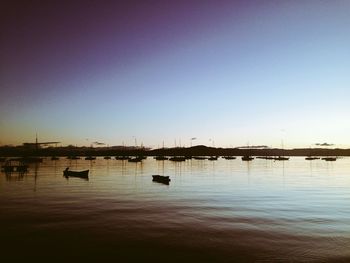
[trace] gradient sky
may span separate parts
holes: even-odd
[[[111,145],[134,144],[134,139],[147,146],[156,147],[164,141],[166,146],[174,146],[174,142],[189,146],[191,137],[198,137],[193,143],[226,147],[259,144],[280,147],[282,139],[286,148],[307,147],[316,142],[334,143],[340,147],[350,147],[350,1],[279,1],[113,1],[13,1],[0,3],[0,113],[0,144],[20,144],[26,141],[34,141],[37,132],[41,141],[60,141],[64,144],[89,145],[91,141],[101,141]]]

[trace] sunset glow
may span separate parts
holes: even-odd
[[[49,1],[44,3],[34,2],[7,4],[1,8],[1,55],[0,106],[1,144],[20,144],[26,141],[34,141],[36,132],[42,140],[57,140],[65,144],[89,145],[88,140],[99,140],[111,145],[134,144],[134,138],[150,147],[156,147],[164,143],[174,147],[174,140],[188,146],[192,137],[198,138],[193,143],[226,147],[250,144],[261,144],[277,146],[284,140],[287,147],[305,147],[318,142],[331,142],[340,147],[350,147],[349,135],[350,129],[348,99],[350,95],[350,52],[350,5],[348,1],[175,1],[128,1],[101,5],[96,2],[79,1],[72,4]]]

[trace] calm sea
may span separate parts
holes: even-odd
[[[204,160],[189,160],[185,162],[157,161],[150,157],[141,163],[131,163],[119,160],[104,160],[101,156],[94,161],[80,160],[68,160],[62,157],[57,162],[46,158],[43,163],[30,165],[29,172],[21,176],[15,173],[11,175],[0,174],[0,254],[1,262],[30,260],[50,262],[56,261],[95,262],[285,262],[350,262],[350,158],[342,158],[333,163],[321,160],[307,161],[300,157],[292,158],[288,161],[255,160],[244,163],[241,159],[212,161]],[[90,169],[89,180],[63,177],[63,170],[68,166],[73,170]],[[171,181],[169,185],[152,182],[152,174],[170,175]]]

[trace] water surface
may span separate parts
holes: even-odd
[[[105,160],[100,157],[94,161],[62,159],[56,162],[46,158],[42,164],[32,164],[27,174],[0,175],[0,229],[2,257],[14,260],[33,259],[40,261],[60,261],[64,260],[89,261],[142,262],[146,261],[189,262],[350,262],[350,159],[342,158],[333,163],[320,160],[309,161],[296,157],[284,162],[257,159],[251,162],[243,162],[239,159],[211,161],[205,160],[188,160],[182,163],[155,160],[150,157],[141,163],[131,163],[119,160]],[[73,170],[90,169],[89,180],[63,177],[63,170],[68,166]],[[152,174],[170,175],[171,181],[169,185],[152,182]]]

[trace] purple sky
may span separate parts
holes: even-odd
[[[291,146],[304,146],[321,141],[350,145],[346,135],[350,130],[346,117],[349,112],[346,99],[349,95],[350,37],[349,1],[337,1],[330,3],[322,1],[209,1],[10,1],[1,4],[1,61],[0,106],[1,144],[12,143],[16,144],[33,140],[37,131],[41,140],[59,140],[66,144],[85,144],[86,139],[104,141],[109,144],[131,143],[133,136],[147,145],[156,146],[164,140],[170,146],[181,139],[185,145],[191,137],[198,137],[197,143],[225,146],[247,144],[265,144],[279,146],[282,138]]]

